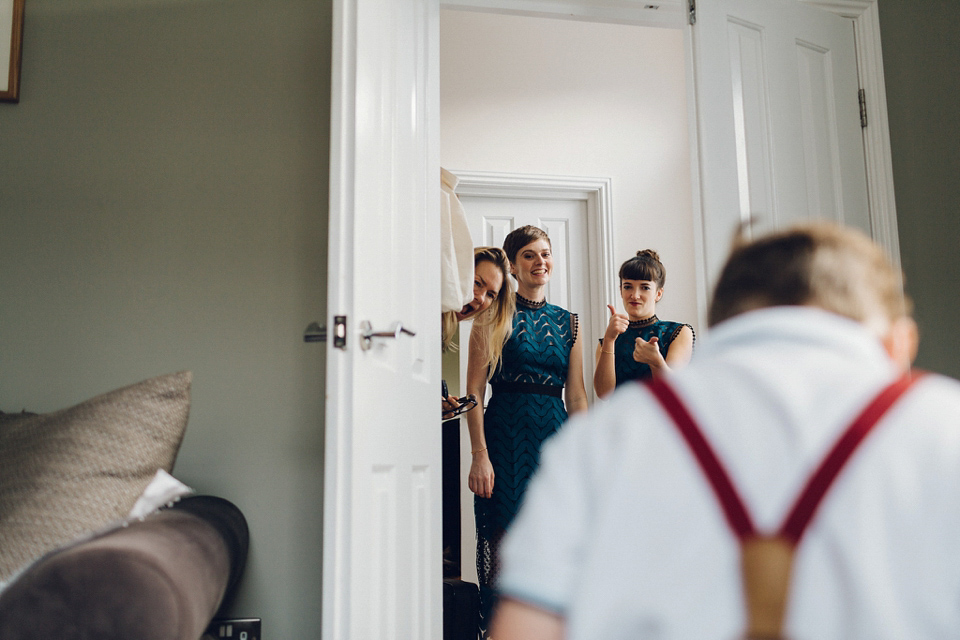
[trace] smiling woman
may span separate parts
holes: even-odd
[[[453,338],[459,322],[469,319],[474,319],[482,326],[490,326],[495,333],[504,333],[503,327],[508,326],[513,314],[512,290],[508,281],[509,264],[503,251],[496,247],[476,247],[474,251],[474,265],[473,296],[459,311],[450,311],[443,314],[443,326],[442,333],[444,350],[453,348]],[[489,310],[491,314],[481,317],[477,317]],[[504,341],[509,334],[509,330],[505,330]]]
[[[485,366],[493,370],[499,365],[503,346],[510,335],[515,305],[509,278],[509,264],[505,253],[497,247],[476,247],[474,251],[474,265],[473,298],[459,310],[444,312],[442,320],[443,349],[454,349],[453,338],[461,321],[473,318],[475,330],[483,336],[483,359]],[[447,396],[443,399],[444,420],[452,416],[452,412],[458,408],[455,398]]]
[[[498,266],[488,260],[479,260],[475,265],[475,272],[473,284],[473,298],[458,311],[454,312],[459,322],[487,310],[500,293],[503,284],[506,278]]]
[[[540,448],[543,442],[557,431],[570,413],[586,410],[587,402],[582,373],[582,346],[578,335],[578,315],[545,301],[546,289],[553,271],[552,245],[548,236],[541,228],[527,225],[515,229],[504,239],[504,250],[510,261],[510,271],[517,282],[517,308],[510,337],[504,346],[501,367],[489,367],[483,333],[476,326],[471,334],[466,390],[477,397],[482,406],[487,380],[492,385],[493,393],[485,412],[471,411],[467,415],[473,459],[467,484],[475,496],[475,515],[477,526],[477,564],[481,598],[481,614],[486,625],[495,602],[494,586],[499,565],[499,543],[517,511],[529,480],[538,465]]]

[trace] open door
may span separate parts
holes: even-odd
[[[334,4],[328,316],[322,636],[325,640],[439,638],[442,632],[441,516],[439,202],[437,54],[438,6],[436,0],[339,0]]]
[[[872,235],[862,134],[854,21],[796,0],[704,0],[696,2],[692,33],[705,271],[707,283],[712,283],[728,251],[736,224],[753,216],[761,228],[777,228],[803,219],[824,218],[855,226]]]

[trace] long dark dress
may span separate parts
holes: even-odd
[[[636,338],[641,337],[645,340],[649,341],[651,337],[657,337],[659,350],[662,356],[666,358],[669,347],[684,326],[689,327],[693,333],[693,327],[689,324],[670,321],[660,321],[656,315],[646,319],[630,322],[627,330],[617,338],[614,347],[614,365],[616,376],[616,386],[618,387],[627,382],[652,377],[652,370],[648,364],[635,361],[633,357]]]
[[[562,395],[569,368],[570,355],[578,330],[578,316],[556,305],[532,303],[518,296],[512,335],[503,348],[501,366],[490,379],[493,392],[484,415],[484,431],[489,456],[495,473],[492,498],[475,497],[475,512],[478,538],[477,559],[483,626],[487,628],[495,597],[493,586],[499,567],[499,542],[518,510],[529,480],[539,463],[541,444],[557,430],[567,417]]]

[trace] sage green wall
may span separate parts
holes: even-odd
[[[908,292],[914,299],[922,338],[917,366],[960,378],[960,341],[957,336],[960,316],[960,3],[955,0],[878,0],[901,254]]]
[[[264,638],[319,638],[321,567],[323,373],[322,346],[301,342],[307,322],[325,317],[331,6],[330,0],[31,0],[27,1],[20,104],[0,103],[0,410],[49,411],[154,375],[188,369],[194,374],[190,421],[174,474],[199,491],[229,498],[244,510],[252,530],[252,548],[243,587],[232,613],[263,618]]]

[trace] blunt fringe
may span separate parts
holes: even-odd
[[[622,264],[618,274],[621,281],[625,279],[632,280],[641,280],[655,282],[658,289],[663,289],[665,282],[665,268],[661,261],[657,252],[651,249],[646,249],[637,252],[634,257],[629,259]]]

